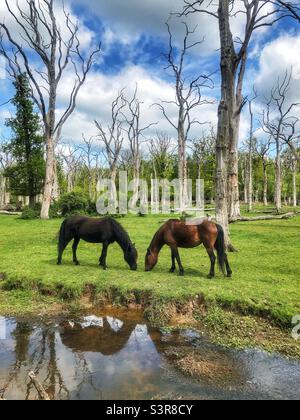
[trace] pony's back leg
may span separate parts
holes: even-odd
[[[75,238],[74,241],[72,248],[73,252],[73,261],[76,265],[80,265],[80,264],[77,258],[77,250],[80,240],[80,238]]]
[[[176,256],[173,251],[173,249],[171,249],[171,253],[172,265],[170,271],[170,273],[174,273],[176,269]]]
[[[106,242],[104,242],[101,256],[99,260],[99,264],[105,271],[107,268],[107,266],[106,261],[108,248],[109,244]]]
[[[225,255],[225,262],[227,274],[227,277],[230,278],[232,277],[232,271],[228,261],[228,257],[226,253]]]
[[[210,259],[211,264],[210,271],[208,275],[208,278],[211,279],[215,277],[215,271],[216,257],[214,251],[214,247],[211,241],[204,241],[203,244],[205,248]]]
[[[59,243],[58,250],[58,259],[57,264],[60,265],[62,264],[62,257],[65,250],[67,246],[70,242],[72,239],[73,238],[68,238]]]

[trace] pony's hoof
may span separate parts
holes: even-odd
[[[214,279],[215,276],[214,276],[210,274],[206,277],[209,279]]]
[[[184,271],[180,271],[179,274],[179,276],[184,277],[185,275]]]
[[[62,262],[58,261],[57,264],[59,266],[63,265],[62,264]]]
[[[74,263],[76,266],[80,266],[80,262],[79,261],[75,261]]]
[[[228,273],[227,276],[227,278],[232,278],[232,273]]]
[[[174,273],[175,271],[175,269],[171,268],[169,271],[169,273]]]

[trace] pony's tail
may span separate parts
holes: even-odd
[[[226,252],[224,231],[222,226],[217,224],[218,235],[217,238],[215,245],[216,251],[217,249],[218,263],[219,267],[223,274],[225,275],[225,258]]]

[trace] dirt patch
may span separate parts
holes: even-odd
[[[217,382],[220,386],[226,384],[227,382],[231,384],[235,383],[240,384],[243,378],[241,376],[241,371],[235,360],[230,359],[225,353],[220,358],[220,353],[216,353],[207,349],[205,351],[196,349],[192,351],[190,347],[184,347],[179,349],[175,348],[168,349],[165,353],[169,361],[179,370],[184,374],[189,376],[199,381],[210,382],[216,384]]]

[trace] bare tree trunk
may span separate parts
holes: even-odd
[[[268,166],[267,162],[267,158],[265,157],[264,156],[263,163],[263,198],[264,206],[267,206],[268,204],[268,181],[267,166]]]
[[[276,151],[275,172],[275,201],[276,209],[279,213],[282,207],[282,180],[281,159],[281,150],[279,141],[277,138],[276,143]]]
[[[293,207],[297,207],[297,162],[295,158],[293,161]]]
[[[240,208],[239,193],[238,162],[238,142],[239,134],[240,118],[240,114],[231,120],[232,122],[230,130],[230,135],[231,139],[230,146],[228,166],[228,204],[229,218],[235,218],[240,217]]]
[[[132,201],[135,205],[138,201],[139,193],[140,170],[140,158],[139,153],[137,154],[134,153],[133,156],[133,192]],[[139,148],[139,145],[138,148],[135,152],[138,152]]]
[[[244,163],[243,173],[244,191],[244,203],[247,204],[248,204],[248,172],[247,159],[245,156]]]
[[[221,43],[221,73],[222,77],[221,96],[218,113],[218,129],[216,143],[216,220],[224,228],[226,246],[229,247],[230,244],[229,235],[228,200],[228,190],[227,186],[228,180],[228,152],[229,136],[232,135],[232,130],[230,130],[230,120],[229,115],[232,115],[234,92],[234,78],[232,72],[233,60],[232,53],[234,46],[229,24],[229,8],[228,1],[220,2],[218,14],[219,14],[219,20]]]
[[[178,164],[179,184],[180,192],[180,212],[183,212],[186,204],[187,194],[187,181],[188,177],[187,172],[186,144],[186,139],[184,127],[184,122],[182,121],[183,117],[183,111],[182,113],[182,117],[179,118],[178,139],[178,155],[179,159]]]
[[[56,159],[55,161],[54,143],[53,139],[49,136],[46,141],[47,142],[46,153],[46,170],[45,183],[42,203],[41,214],[41,218],[45,220],[49,219],[49,212],[52,198],[52,194],[54,183],[55,171]]]

